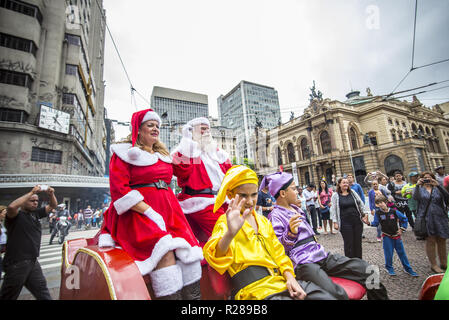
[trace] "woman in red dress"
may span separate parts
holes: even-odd
[[[169,186],[173,173],[171,159],[166,148],[159,140],[160,117],[151,108],[134,113],[131,122],[132,130],[131,139],[111,146],[112,155],[110,163],[110,188],[112,204],[104,214],[104,221],[99,239],[99,247],[119,246],[133,258],[142,275],[149,274],[155,296],[161,299],[200,299],[199,281],[201,277],[201,267],[200,262],[203,258],[202,251],[185,217],[177,199]]]

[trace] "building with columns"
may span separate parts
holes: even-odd
[[[396,170],[400,170],[407,174],[411,171],[422,172],[426,170],[434,171],[435,167],[439,165],[449,166],[449,119],[443,116],[448,112],[438,105],[429,108],[425,106],[415,97],[412,102],[393,100],[386,100],[381,96],[373,96],[368,87],[366,96],[360,96],[360,91],[354,91],[347,94],[347,100],[342,102],[314,95],[302,115],[271,130],[258,129],[255,135],[256,161],[256,171],[261,176],[281,170],[293,173],[300,185],[304,185],[310,182],[317,184],[324,177],[330,184],[334,178],[353,172],[359,184],[365,185],[363,181],[367,173],[379,170],[390,175]]]

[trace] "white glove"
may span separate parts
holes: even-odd
[[[145,215],[159,226],[160,229],[166,231],[166,226],[164,220],[160,214],[155,211],[150,207],[144,212],[144,216]]]
[[[183,126],[182,131],[182,136],[187,138],[192,139],[192,135],[193,127],[188,124],[187,124]]]

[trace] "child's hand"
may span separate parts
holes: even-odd
[[[300,214],[296,214],[290,218],[289,223],[289,228],[291,233],[296,234],[298,233],[298,228],[300,224],[302,221],[302,219],[300,219]]]
[[[290,295],[293,299],[298,300],[304,300],[307,295],[295,278],[290,273],[287,278],[286,285]]]
[[[402,229],[399,229],[398,231],[398,235],[401,236],[403,232]]]
[[[232,199],[226,212],[227,220],[228,231],[230,232],[232,236],[235,236],[243,225],[247,216],[250,214],[250,210],[246,209],[241,215],[241,209],[245,201],[245,198],[240,201],[239,194],[233,199]]]

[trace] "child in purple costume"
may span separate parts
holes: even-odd
[[[278,238],[283,245],[287,254],[293,263],[297,280],[304,280],[313,282],[338,299],[347,300],[348,296],[343,288],[332,281],[329,276],[338,277],[355,281],[367,288],[367,299],[388,300],[387,290],[382,283],[368,283],[367,279],[371,275],[370,279],[376,279],[372,275],[372,269],[366,261],[358,258],[349,258],[338,254],[327,252],[316,240],[312,227],[307,223],[305,213],[293,203],[297,203],[297,189],[291,174],[283,172],[278,172],[265,177],[261,184],[260,188],[267,186],[270,192],[276,198],[276,204],[268,217]]]

